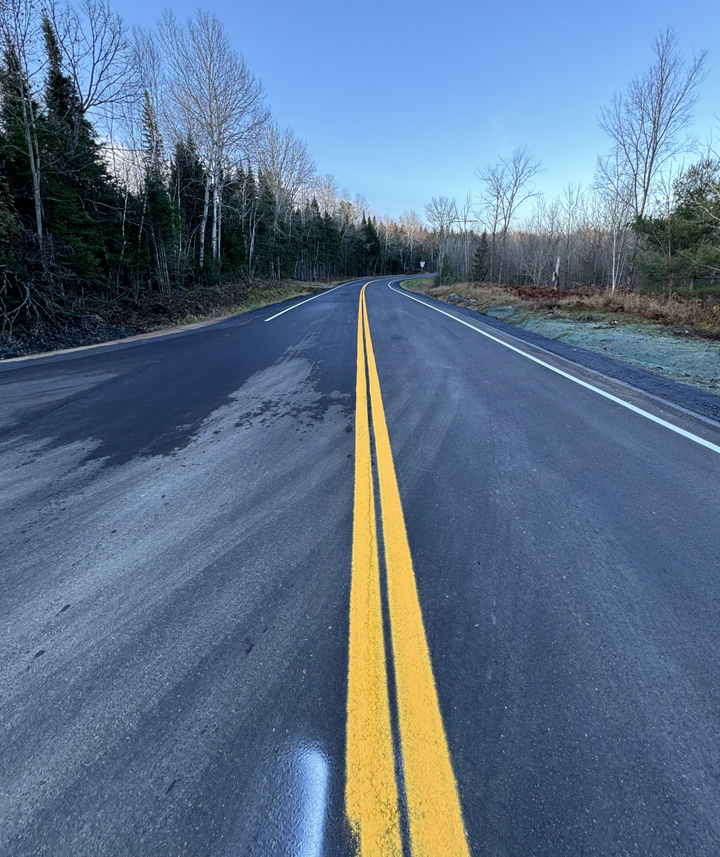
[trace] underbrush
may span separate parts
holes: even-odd
[[[0,359],[99,343],[182,325],[211,320],[252,310],[298,296],[312,294],[327,288],[327,284],[310,283],[290,280],[275,281],[242,281],[215,287],[199,288],[191,290],[174,290],[168,294],[154,292],[140,296],[137,300],[125,298],[104,304],[94,312],[89,312],[58,324],[29,331],[17,330],[10,334],[0,335]]]
[[[594,316],[603,317],[612,316],[618,322],[649,322],[683,328],[682,333],[689,333],[720,340],[720,295],[694,296],[671,294],[655,294],[587,289],[560,291],[544,286],[499,286],[483,283],[464,283],[451,286],[435,286],[424,290],[427,295],[446,301],[455,293],[464,302],[475,301],[471,306],[479,311],[494,306],[512,306],[527,310],[539,310],[556,317],[581,318],[588,321],[596,320]]]

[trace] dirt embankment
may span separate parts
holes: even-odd
[[[327,284],[286,281],[256,281],[238,282],[215,287],[190,290],[175,290],[168,294],[155,293],[142,295],[138,299],[124,298],[105,305],[97,311],[88,311],[54,327],[31,332],[23,331],[0,334],[0,359],[99,343],[195,322],[213,319],[246,311],[289,299],[296,296],[310,294],[323,290]]]

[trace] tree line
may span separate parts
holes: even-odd
[[[109,301],[138,300],[140,295],[245,278],[320,280],[415,270],[431,238],[417,214],[407,212],[398,222],[373,216],[364,197],[339,190],[332,176],[319,174],[305,143],[270,115],[262,88],[217,17],[202,11],[183,23],[167,11],[153,30],[130,30],[105,0],[52,3],[39,11],[32,0],[8,0],[1,20],[0,117],[0,307],[4,332],[66,323]]]
[[[654,41],[651,67],[631,81],[625,92],[615,94],[597,118],[609,141],[609,150],[597,159],[594,182],[587,188],[570,182],[558,197],[550,200],[537,191],[535,180],[543,168],[525,147],[516,149],[511,155],[476,171],[481,191],[462,202],[444,197],[433,197],[425,212],[433,231],[437,267],[446,282],[475,280],[504,284],[539,284],[562,288],[585,287],[660,290],[717,290],[720,279],[720,154],[710,145],[701,149],[689,130],[705,72],[706,53],[687,59],[679,49],[676,33],[668,27]]]

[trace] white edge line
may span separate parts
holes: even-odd
[[[321,296],[328,294],[333,291],[356,281],[350,281],[346,283],[343,283],[331,289],[325,290],[313,296],[291,306],[283,310],[264,320],[265,322],[269,322],[285,313]]]
[[[510,350],[515,352],[563,377],[612,401],[682,436],[720,454],[720,446],[704,439],[615,396],[596,387],[502,340],[466,321],[400,290],[393,288],[391,282],[387,285],[391,290],[428,308],[444,315],[486,337]]]

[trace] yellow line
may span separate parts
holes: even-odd
[[[354,531],[353,539],[348,681],[346,810],[359,855],[363,857],[401,857],[402,851],[389,709],[382,619],[372,470],[363,331],[363,287],[359,305],[357,347]]]
[[[397,695],[398,714],[411,843],[413,857],[469,857],[458,793],[439,707],[422,617],[382,401],[380,386],[372,345],[363,288],[361,295],[364,311],[364,324],[372,415],[377,459],[388,584],[388,595]]]

